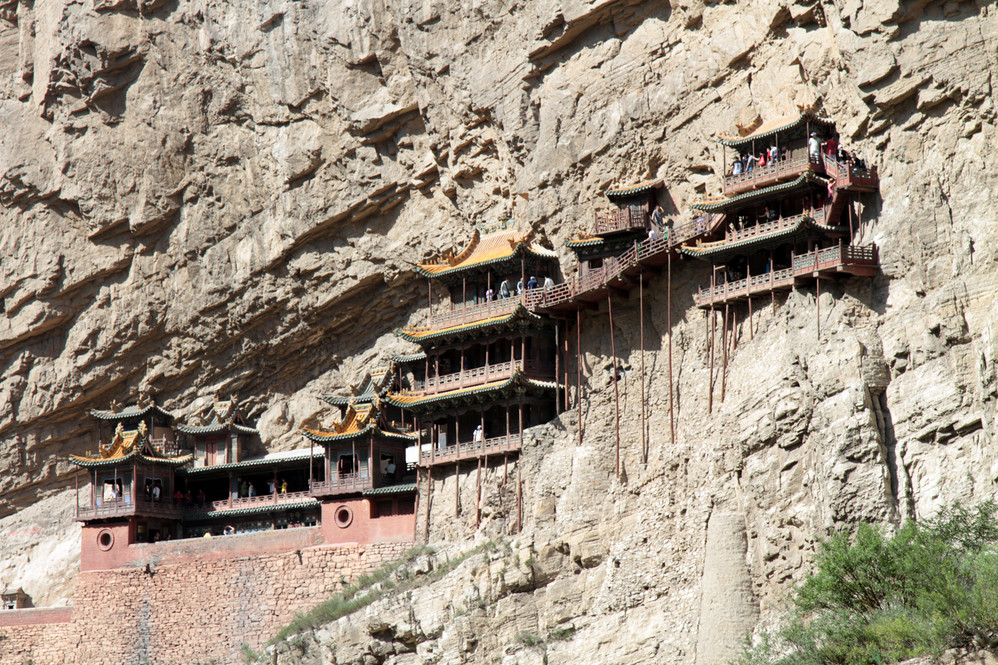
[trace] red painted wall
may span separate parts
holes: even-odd
[[[385,516],[372,518],[371,501],[367,498],[351,498],[338,501],[327,501],[322,504],[321,527],[327,544],[370,543],[412,541],[414,536],[415,514]],[[352,518],[348,526],[343,526],[336,520],[337,512],[345,506],[352,514]]]
[[[132,556],[130,545],[133,537],[131,524],[127,523],[120,524],[87,524],[83,526],[81,537],[81,571],[104,570],[120,567],[130,561]],[[110,549],[104,550],[99,543],[99,539],[104,532],[110,533],[113,542]]]
[[[0,627],[35,625],[44,625],[68,622],[72,620],[73,607],[63,607],[61,608],[32,608],[0,611]]]
[[[122,525],[123,534],[114,533],[114,546],[108,551],[101,550],[98,541],[99,533],[108,527],[104,525],[87,525],[82,529],[81,562],[81,571],[110,570],[127,567],[140,567],[184,563],[194,561],[208,561],[247,556],[289,552],[323,544],[323,535],[319,527],[312,527],[289,529],[203,538],[195,538],[154,543],[127,543],[129,530],[127,525]]]

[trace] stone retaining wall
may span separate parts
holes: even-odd
[[[167,557],[147,566],[80,573],[71,610],[61,610],[62,623],[44,623],[47,614],[38,614],[39,621],[21,625],[0,626],[0,664],[30,662],[36,665],[54,665],[73,662],[91,665],[239,663],[243,641],[255,650],[296,614],[312,607],[361,574],[399,557],[411,546],[407,542],[310,547],[283,553],[209,558]],[[232,552],[239,552],[237,540],[266,534],[231,537]]]

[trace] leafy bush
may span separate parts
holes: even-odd
[[[792,613],[781,631],[766,635],[739,659],[739,665],[881,665],[919,656],[937,656],[948,649],[992,649],[998,646],[998,528],[995,518],[998,506],[990,501],[973,508],[956,505],[946,509],[934,520],[906,522],[891,538],[870,525],[861,525],[853,537],[839,532],[822,543],[815,561],[816,571],[794,592]]]

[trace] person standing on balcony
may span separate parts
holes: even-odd
[[[817,132],[811,132],[808,144],[809,156],[812,161],[816,161],[820,159],[821,147],[821,143],[817,136]]]
[[[473,436],[473,442],[483,442],[484,438],[484,434],[483,429],[481,424],[479,424],[474,431]]]
[[[733,163],[731,175],[736,176],[741,175],[743,170],[742,167],[742,163],[741,158],[736,158]]]
[[[836,158],[838,149],[838,144],[834,136],[828,139],[824,144],[825,148],[825,154],[830,157],[834,159]]]
[[[527,289],[530,290],[535,289],[539,286],[535,276],[531,275],[527,283]]]
[[[745,159],[745,173],[751,173],[754,169],[756,161],[756,156],[749,152]]]
[[[651,216],[652,225],[659,231],[662,229],[663,221],[664,211],[661,205],[656,205],[656,206]]]
[[[546,275],[544,278],[544,282],[543,286],[545,291],[550,291],[555,285],[551,277]]]
[[[518,296],[522,295],[524,291],[524,284],[522,279],[521,279],[517,281],[516,290]]]
[[[488,288],[485,295],[486,297],[486,302],[492,303],[494,296],[494,291],[492,288]]]
[[[501,283],[499,289],[499,299],[505,299],[510,297],[510,289],[508,280],[504,279]]]

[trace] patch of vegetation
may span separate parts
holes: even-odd
[[[546,636],[542,636],[528,632],[518,632],[514,639],[519,643],[527,647],[537,647],[546,649],[548,645],[554,642],[563,641],[572,637],[577,631],[574,625],[569,624],[562,626],[557,626],[551,629]]]
[[[406,568],[419,556],[433,554],[432,548],[421,546],[408,551],[401,559],[385,564],[375,571],[361,576],[355,582],[327,600],[295,618],[278,632],[269,644],[285,641],[292,636],[321,626],[353,613],[375,602],[391,592],[404,592],[435,582],[448,574],[468,558],[483,551],[490,552],[496,551],[498,545],[492,540],[436,565],[428,574],[417,576]]]
[[[259,661],[260,655],[253,650],[245,641],[240,646],[240,652],[243,662],[247,665],[251,665]]]
[[[957,505],[944,509],[935,520],[906,522],[891,538],[870,525],[861,525],[853,538],[841,532],[823,542],[816,558],[816,571],[794,592],[792,613],[782,630],[766,635],[735,662],[739,665],[882,665],[920,656],[938,656],[948,649],[978,650],[998,648],[998,526],[994,501],[971,508]]]

